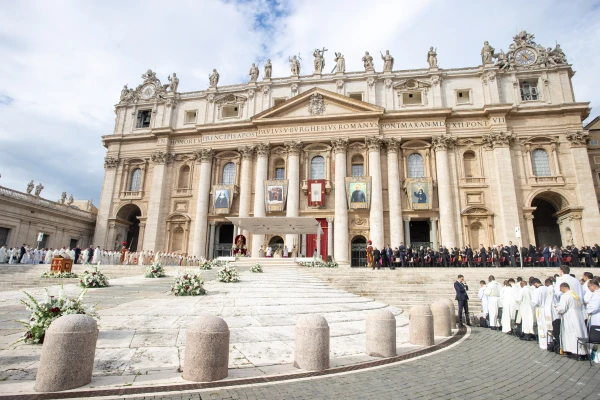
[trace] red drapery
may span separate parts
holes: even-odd
[[[320,253],[322,256],[323,260],[327,261],[328,251],[328,226],[327,221],[324,217],[323,219],[317,219],[321,226],[323,234],[321,234],[320,247]],[[306,257],[312,257],[317,246],[317,240],[318,236],[315,234],[307,234],[306,237],[307,242],[306,245],[307,252]]]

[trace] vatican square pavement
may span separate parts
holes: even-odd
[[[111,278],[109,288],[89,289],[84,300],[87,305],[97,304],[100,330],[92,383],[84,388],[108,388],[172,384],[186,382],[181,377],[187,325],[200,314],[210,314],[224,318],[231,331],[228,379],[292,373],[298,371],[292,367],[295,323],[299,314],[318,313],[327,318],[331,331],[331,366],[341,366],[375,359],[365,355],[365,311],[387,307],[397,316],[397,342],[399,355],[420,348],[408,343],[408,316],[403,310],[332,288],[319,279],[303,273],[301,268],[268,267],[263,274],[242,269],[240,283],[220,283],[215,280],[216,270],[203,271],[207,296],[177,297],[170,295],[170,287],[175,270],[167,266],[168,277],[156,279],[142,278],[143,268],[123,266],[125,277]],[[32,392],[42,346],[16,343],[24,328],[15,320],[28,318],[28,313],[19,301],[24,298],[23,291],[10,290],[0,292],[0,394]],[[39,287],[25,289],[37,298],[43,298],[44,289]],[[48,266],[28,267],[28,273],[37,276]],[[63,286],[69,293],[75,295],[81,290],[72,283]],[[55,285],[49,288],[52,295],[58,293],[59,287]],[[76,271],[81,272],[84,267],[76,265]]]

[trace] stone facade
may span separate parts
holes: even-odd
[[[547,51],[533,41],[533,35],[522,32],[514,37],[508,54],[496,54],[486,42],[480,66],[454,69],[439,68],[436,54],[429,68],[401,71],[336,72],[330,75],[316,70],[314,75],[271,78],[230,86],[211,85],[207,90],[179,93],[162,84],[150,69],[137,89],[124,89],[115,110],[115,132],[102,138],[107,151],[106,168],[95,238],[99,246],[109,247],[127,238],[146,250],[183,252],[201,256],[218,256],[240,231],[225,219],[229,216],[312,216],[323,224],[320,250],[342,263],[350,263],[354,244],[371,239],[376,247],[405,243],[454,246],[518,242],[514,228],[520,227],[523,244],[591,244],[600,241],[600,218],[588,156],[588,136],[581,123],[589,114],[589,103],[575,101],[571,81],[574,72],[559,47]],[[246,233],[253,256],[263,246],[285,242],[290,249],[296,244],[300,254],[312,255],[316,238],[295,235],[265,236]],[[265,192],[265,181],[283,181],[285,209],[272,210]],[[350,207],[350,191],[354,182],[364,182],[367,207]],[[216,190],[229,191],[227,208],[216,207]],[[315,178],[322,189],[322,200],[313,191]],[[424,189],[423,197],[417,197],[417,189]]]

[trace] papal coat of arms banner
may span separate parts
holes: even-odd
[[[406,178],[406,188],[411,209],[416,210],[427,210],[432,209],[432,198],[433,186],[431,177],[425,177],[421,178]]]
[[[213,206],[215,214],[229,214],[231,209],[233,198],[233,185],[229,184],[219,184],[217,185],[213,185],[212,191],[213,195]]]
[[[308,205],[311,207],[324,207],[325,203],[326,184],[326,180],[308,180]]]
[[[349,209],[369,209],[371,197],[371,176],[364,176],[360,177],[345,177],[346,187],[346,192]]]
[[[284,211],[287,197],[288,180],[264,180],[264,186],[265,204],[266,212],[273,212]]]

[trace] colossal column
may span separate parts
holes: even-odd
[[[498,185],[496,195],[499,200],[500,207],[499,212],[501,224],[501,229],[498,230],[499,234],[497,241],[504,243],[511,241],[518,244],[519,242],[516,237],[515,232],[515,227],[520,227],[519,208],[517,200],[515,184],[516,177],[513,172],[510,148],[510,143],[515,139],[513,134],[502,131],[500,132],[493,132],[488,135],[484,135],[483,140],[486,145],[492,147],[495,161],[495,165],[496,181],[503,183]]]
[[[116,172],[119,162],[118,158],[107,156],[104,163],[105,173],[101,194],[97,220],[94,237],[94,245],[100,246],[102,248],[108,248],[106,239],[108,231],[108,220],[110,216],[110,209],[115,186]]]
[[[346,169],[346,164],[348,141],[347,139],[336,139],[332,141],[332,146],[335,157],[335,212],[334,216],[335,220],[334,229],[334,257],[335,261],[341,264],[349,264],[349,259],[348,255],[349,247],[348,216],[348,210],[345,185]]]
[[[332,257],[333,259],[333,232],[332,228],[333,226],[334,218],[328,217],[327,219],[328,227],[327,225],[328,233],[328,239],[327,237],[328,243],[327,241],[328,256]]]
[[[455,223],[456,219],[454,217],[455,207],[452,194],[452,186],[448,156],[448,148],[452,147],[456,141],[454,137],[447,135],[432,138],[432,142],[435,150],[439,209],[440,215],[440,221],[441,243],[447,247],[451,248],[456,246],[456,234]]]
[[[212,149],[201,149],[195,153],[196,157],[196,162],[200,162],[200,177],[198,185],[198,193],[194,229],[194,233],[193,254],[198,258],[207,256],[206,248],[207,232],[207,221],[209,206],[209,199],[211,187],[211,172],[213,157],[213,153]]]
[[[298,217],[299,211],[300,172],[300,159],[301,143],[297,141],[290,141],[284,143],[288,157],[288,166],[287,170],[288,188],[286,215],[288,217]],[[293,244],[298,245],[298,234],[286,234],[285,244],[291,252]]]
[[[390,246],[395,247],[405,240],[404,239],[402,220],[401,194],[400,189],[399,166],[398,155],[400,142],[393,137],[385,142],[387,150],[388,184],[389,206],[390,232]]]
[[[570,143],[571,152],[575,169],[574,169],[577,182],[576,190],[580,203],[579,205],[583,206],[581,225],[583,236],[583,243],[575,243],[580,246],[584,244],[589,245],[600,242],[600,218],[596,195],[595,195],[593,179],[587,150],[587,144],[590,139],[589,132],[584,131],[566,133],[567,138]]]
[[[239,217],[249,217],[250,213],[251,194],[252,186],[251,182],[252,172],[252,160],[254,152],[254,146],[245,146],[237,148],[242,157],[240,179],[240,194]],[[245,229],[242,234],[249,240],[248,233]]]
[[[173,154],[159,150],[151,154],[151,160],[154,164],[153,168],[151,190],[149,198],[147,215],[151,218],[147,218],[144,238],[143,249],[154,251],[167,250],[162,247],[162,239],[164,235],[164,214],[165,208],[163,200],[165,193],[165,174],[168,164],[173,161]]]
[[[266,216],[264,191],[264,182],[268,177],[268,158],[270,145],[267,141],[266,143],[259,143],[256,147],[257,160],[255,182],[254,214],[254,218]],[[251,256],[256,257],[258,256],[260,248],[263,244],[264,236],[262,233],[253,235]]]
[[[384,239],[383,207],[381,173],[380,156],[381,140],[379,137],[366,137],[365,140],[368,150],[369,166],[369,173],[371,177],[371,193],[370,216],[370,238],[373,242],[373,246],[381,249],[385,244]]]

